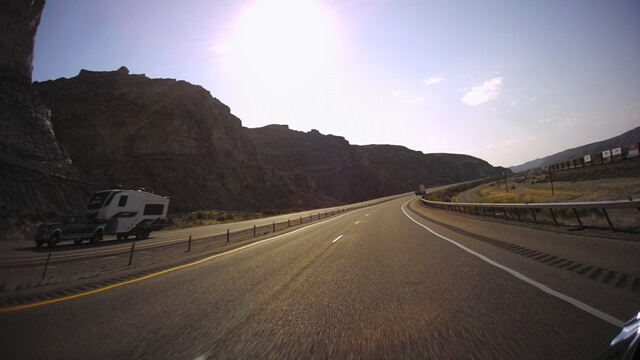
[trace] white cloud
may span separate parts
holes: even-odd
[[[499,96],[500,89],[502,85],[503,81],[503,77],[496,77],[486,81],[482,84],[473,88],[465,94],[461,100],[464,103],[470,106],[476,106],[491,100]]]
[[[425,86],[434,85],[440,83],[445,80],[443,76],[441,75],[433,77],[432,77],[422,80],[422,82]]]
[[[402,90],[398,90],[391,93],[392,96],[401,100],[405,103],[412,104],[418,104],[422,102],[423,101],[423,97],[414,93]]]
[[[542,124],[551,122],[552,119],[550,118],[544,118],[546,119],[542,119],[538,121],[538,122]]]

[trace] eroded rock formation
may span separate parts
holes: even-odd
[[[30,236],[34,229],[33,222],[43,219],[48,214],[75,209],[85,202],[91,187],[85,183],[71,164],[70,158],[58,144],[50,120],[50,112],[33,91],[31,81],[34,41],[44,4],[43,0],[26,1],[22,0],[3,0],[0,4],[0,237],[8,237],[17,238]]]

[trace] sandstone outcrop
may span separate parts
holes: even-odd
[[[261,159],[279,171],[289,176],[294,184],[308,192],[320,192],[342,202],[362,201],[374,197],[385,196],[415,190],[420,184],[431,185],[439,185],[501,174],[506,169],[493,167],[485,161],[467,155],[451,154],[425,154],[401,146],[385,145],[373,145],[361,146],[351,145],[342,137],[320,134],[316,129],[306,133],[289,129],[287,125],[271,125],[260,128],[247,129],[250,138],[256,145]]]
[[[284,208],[295,205],[294,199],[297,191],[286,178],[260,161],[253,143],[245,136],[240,119],[231,114],[230,109],[202,87],[171,79],[150,79],[143,75],[133,75],[123,66],[117,71],[97,72],[83,70],[74,78],[34,83],[34,87],[52,112],[52,121],[60,143],[67,149],[74,163],[90,181],[104,187],[119,183],[126,188],[144,187],[149,191],[171,196],[173,210],[187,210],[208,208],[241,209]]]
[[[0,5],[0,237],[28,237],[34,229],[32,222],[44,219],[45,215],[75,209],[83,204],[91,190],[91,186],[82,180],[65,151],[58,145],[50,120],[50,112],[33,91],[31,81],[34,41],[44,4],[43,0],[26,1],[20,0],[3,0]]]

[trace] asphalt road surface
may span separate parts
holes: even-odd
[[[440,210],[422,208],[412,195],[386,203],[340,215],[296,231],[181,269],[86,296],[27,309],[0,313],[0,353],[3,359],[123,359],[352,358],[573,359],[592,358],[607,348],[623,322],[640,310],[640,293],[634,290],[633,280],[640,277],[640,242],[601,239],[580,234],[550,231],[484,221]],[[613,282],[604,275],[591,276],[530,257],[499,246],[503,242],[570,261],[594,269],[604,269],[629,277]]]
[[[363,206],[380,201],[385,201],[399,197],[395,195],[370,201],[342,206],[325,208],[242,221],[201,226],[180,229],[152,232],[150,238],[143,241],[139,245],[145,247],[161,246],[166,244],[185,241],[191,236],[195,239],[208,237],[223,234],[228,230],[232,232],[251,228],[255,225],[259,228],[269,227],[274,223],[287,223],[288,219],[298,225],[299,219],[303,219],[303,223],[308,223],[311,215],[314,221],[318,220],[318,215],[322,218],[334,211],[343,210],[359,206]],[[103,241],[99,244],[90,244],[86,241],[80,245],[76,245],[71,241],[62,241],[55,248],[51,249],[45,246],[39,249],[35,247],[35,241],[0,241],[0,265],[21,262],[28,262],[31,258],[40,263],[43,255],[51,252],[69,257],[89,255],[96,253],[100,254],[108,252],[113,253],[120,251],[126,251],[131,245],[131,241],[135,241],[135,236],[130,237],[129,241],[115,241],[115,235],[105,235]]]

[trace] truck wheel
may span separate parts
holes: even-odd
[[[80,244],[84,241],[81,239],[77,239],[73,241],[75,242],[73,243],[78,244]]]
[[[90,242],[95,244],[96,243],[100,242],[102,239],[102,235],[103,237],[102,231],[99,230],[95,232],[93,236],[90,240]]]
[[[52,248],[53,246],[54,248],[59,241],[59,239],[60,235],[57,233],[55,233],[49,238],[48,243],[48,247]]]
[[[36,240],[36,246],[37,248],[41,248],[44,242],[43,240]]]
[[[143,235],[143,239],[148,239],[151,231],[150,229],[145,229]]]

